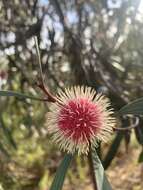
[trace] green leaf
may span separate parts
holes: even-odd
[[[119,131],[116,135],[116,136],[113,141],[109,149],[108,150],[108,151],[103,161],[103,165],[105,169],[107,169],[116,155],[116,154],[118,150],[122,140],[124,136],[124,133],[121,131]]]
[[[7,151],[4,147],[2,143],[0,141],[0,152],[2,152],[7,159],[10,157],[9,153]]]
[[[139,163],[143,162],[143,150],[142,150],[139,156],[138,161]]]
[[[4,133],[4,134],[6,137],[8,141],[13,147],[13,148],[17,149],[17,147],[15,142],[12,136],[11,132],[6,126],[2,117],[1,115],[0,118],[0,126],[2,129]]]
[[[56,174],[51,186],[50,190],[60,190],[62,189],[65,177],[66,174],[69,166],[73,157],[73,155],[67,154],[66,154],[60,165],[57,170]]]
[[[31,96],[16,92],[12,91],[2,91],[4,90],[0,91],[0,96],[12,97],[16,97],[20,99],[29,99],[41,101],[43,99],[41,99],[37,97]]]
[[[143,133],[142,120],[140,124],[141,125],[139,125],[135,128],[135,132],[136,138],[139,144],[142,145],[143,145]]]
[[[138,99],[134,101],[131,102],[120,109],[118,113],[121,115],[127,114],[142,115],[143,115],[143,98],[139,98],[141,99]]]
[[[111,186],[106,176],[104,169],[100,160],[97,154],[96,150],[92,150],[92,156],[94,171],[95,176],[97,185],[97,189],[100,190],[112,190]]]

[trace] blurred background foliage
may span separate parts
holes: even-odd
[[[37,36],[41,55],[42,66],[46,85],[54,93],[60,88],[75,84],[88,85],[105,94],[110,98],[116,111],[131,100],[135,99],[143,95],[143,27],[143,2],[140,0],[78,0],[16,0],[0,0],[0,89],[12,90],[42,97],[44,96],[35,84],[38,80],[39,74],[36,51],[34,43],[33,36]],[[54,174],[61,158],[62,154],[54,145],[50,143],[45,124],[46,113],[48,110],[48,103],[27,100],[21,101],[14,98],[10,98],[0,97],[0,190],[10,189],[11,190],[46,190],[51,182],[52,175]],[[104,145],[99,152],[102,158],[104,167],[107,168],[116,154],[121,141],[125,140],[126,152],[130,141],[131,131],[125,132],[116,132],[110,146]],[[77,158],[68,175],[68,181],[71,185],[78,184],[80,180],[86,179],[86,175],[88,175],[88,169],[86,165],[86,158]],[[138,125],[132,132],[134,132],[136,141],[142,146],[143,142],[143,133],[142,118],[124,117],[119,119],[118,126],[126,127],[133,125]]]

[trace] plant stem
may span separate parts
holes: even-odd
[[[42,70],[42,66],[40,54],[38,43],[37,37],[35,35],[34,39],[36,48],[36,52],[37,54],[39,67],[40,73],[40,78],[43,85],[44,83],[43,73]]]
[[[40,71],[40,82],[38,83],[37,84],[38,87],[46,94],[48,98],[45,100],[51,102],[56,102],[57,101],[56,97],[52,95],[46,87],[44,83],[44,79],[42,69],[41,59],[40,54],[38,43],[37,37],[35,36],[34,38],[36,49],[38,60],[39,67]]]
[[[137,116],[135,121],[136,122],[131,125],[132,126],[126,127],[122,128],[124,127],[113,127],[113,130],[116,131],[124,131],[133,129],[137,127],[138,127],[139,122],[139,118]]]

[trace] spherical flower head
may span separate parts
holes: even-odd
[[[99,141],[104,141],[106,142],[112,133],[115,122],[113,115],[112,117],[113,112],[110,107],[110,103],[108,99],[101,94],[97,94],[95,90],[89,87],[81,87],[77,86],[77,87],[68,88],[63,91],[59,91],[57,98],[57,102],[52,104],[50,108],[50,112],[48,112],[47,117],[47,124],[49,133],[52,135],[52,139],[54,143],[58,144],[61,149],[69,153],[73,153],[78,152],[78,154],[83,154],[81,153],[87,154],[90,146],[97,146]]]

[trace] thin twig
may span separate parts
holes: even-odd
[[[51,94],[45,86],[44,84],[38,84],[37,82],[37,86],[46,94],[48,98],[47,98],[49,102],[57,102],[58,101],[56,97]]]
[[[113,130],[116,131],[124,131],[133,129],[137,127],[139,123],[139,118],[136,117],[136,119],[135,124],[134,122],[131,126],[127,127],[122,128],[124,127],[120,127],[116,128],[118,127],[113,127]]]
[[[44,80],[43,76],[42,67],[40,53],[38,43],[37,37],[35,35],[34,38],[36,49],[38,60],[39,67],[40,73],[40,77],[42,78],[40,78],[42,83],[44,84]]]
[[[44,100],[47,101],[52,102],[56,102],[57,100],[57,98],[51,94],[45,85],[43,76],[42,67],[40,53],[38,43],[37,37],[35,36],[34,38],[36,49],[38,60],[39,67],[40,71],[40,82],[37,82],[36,85],[46,94],[48,98]]]

